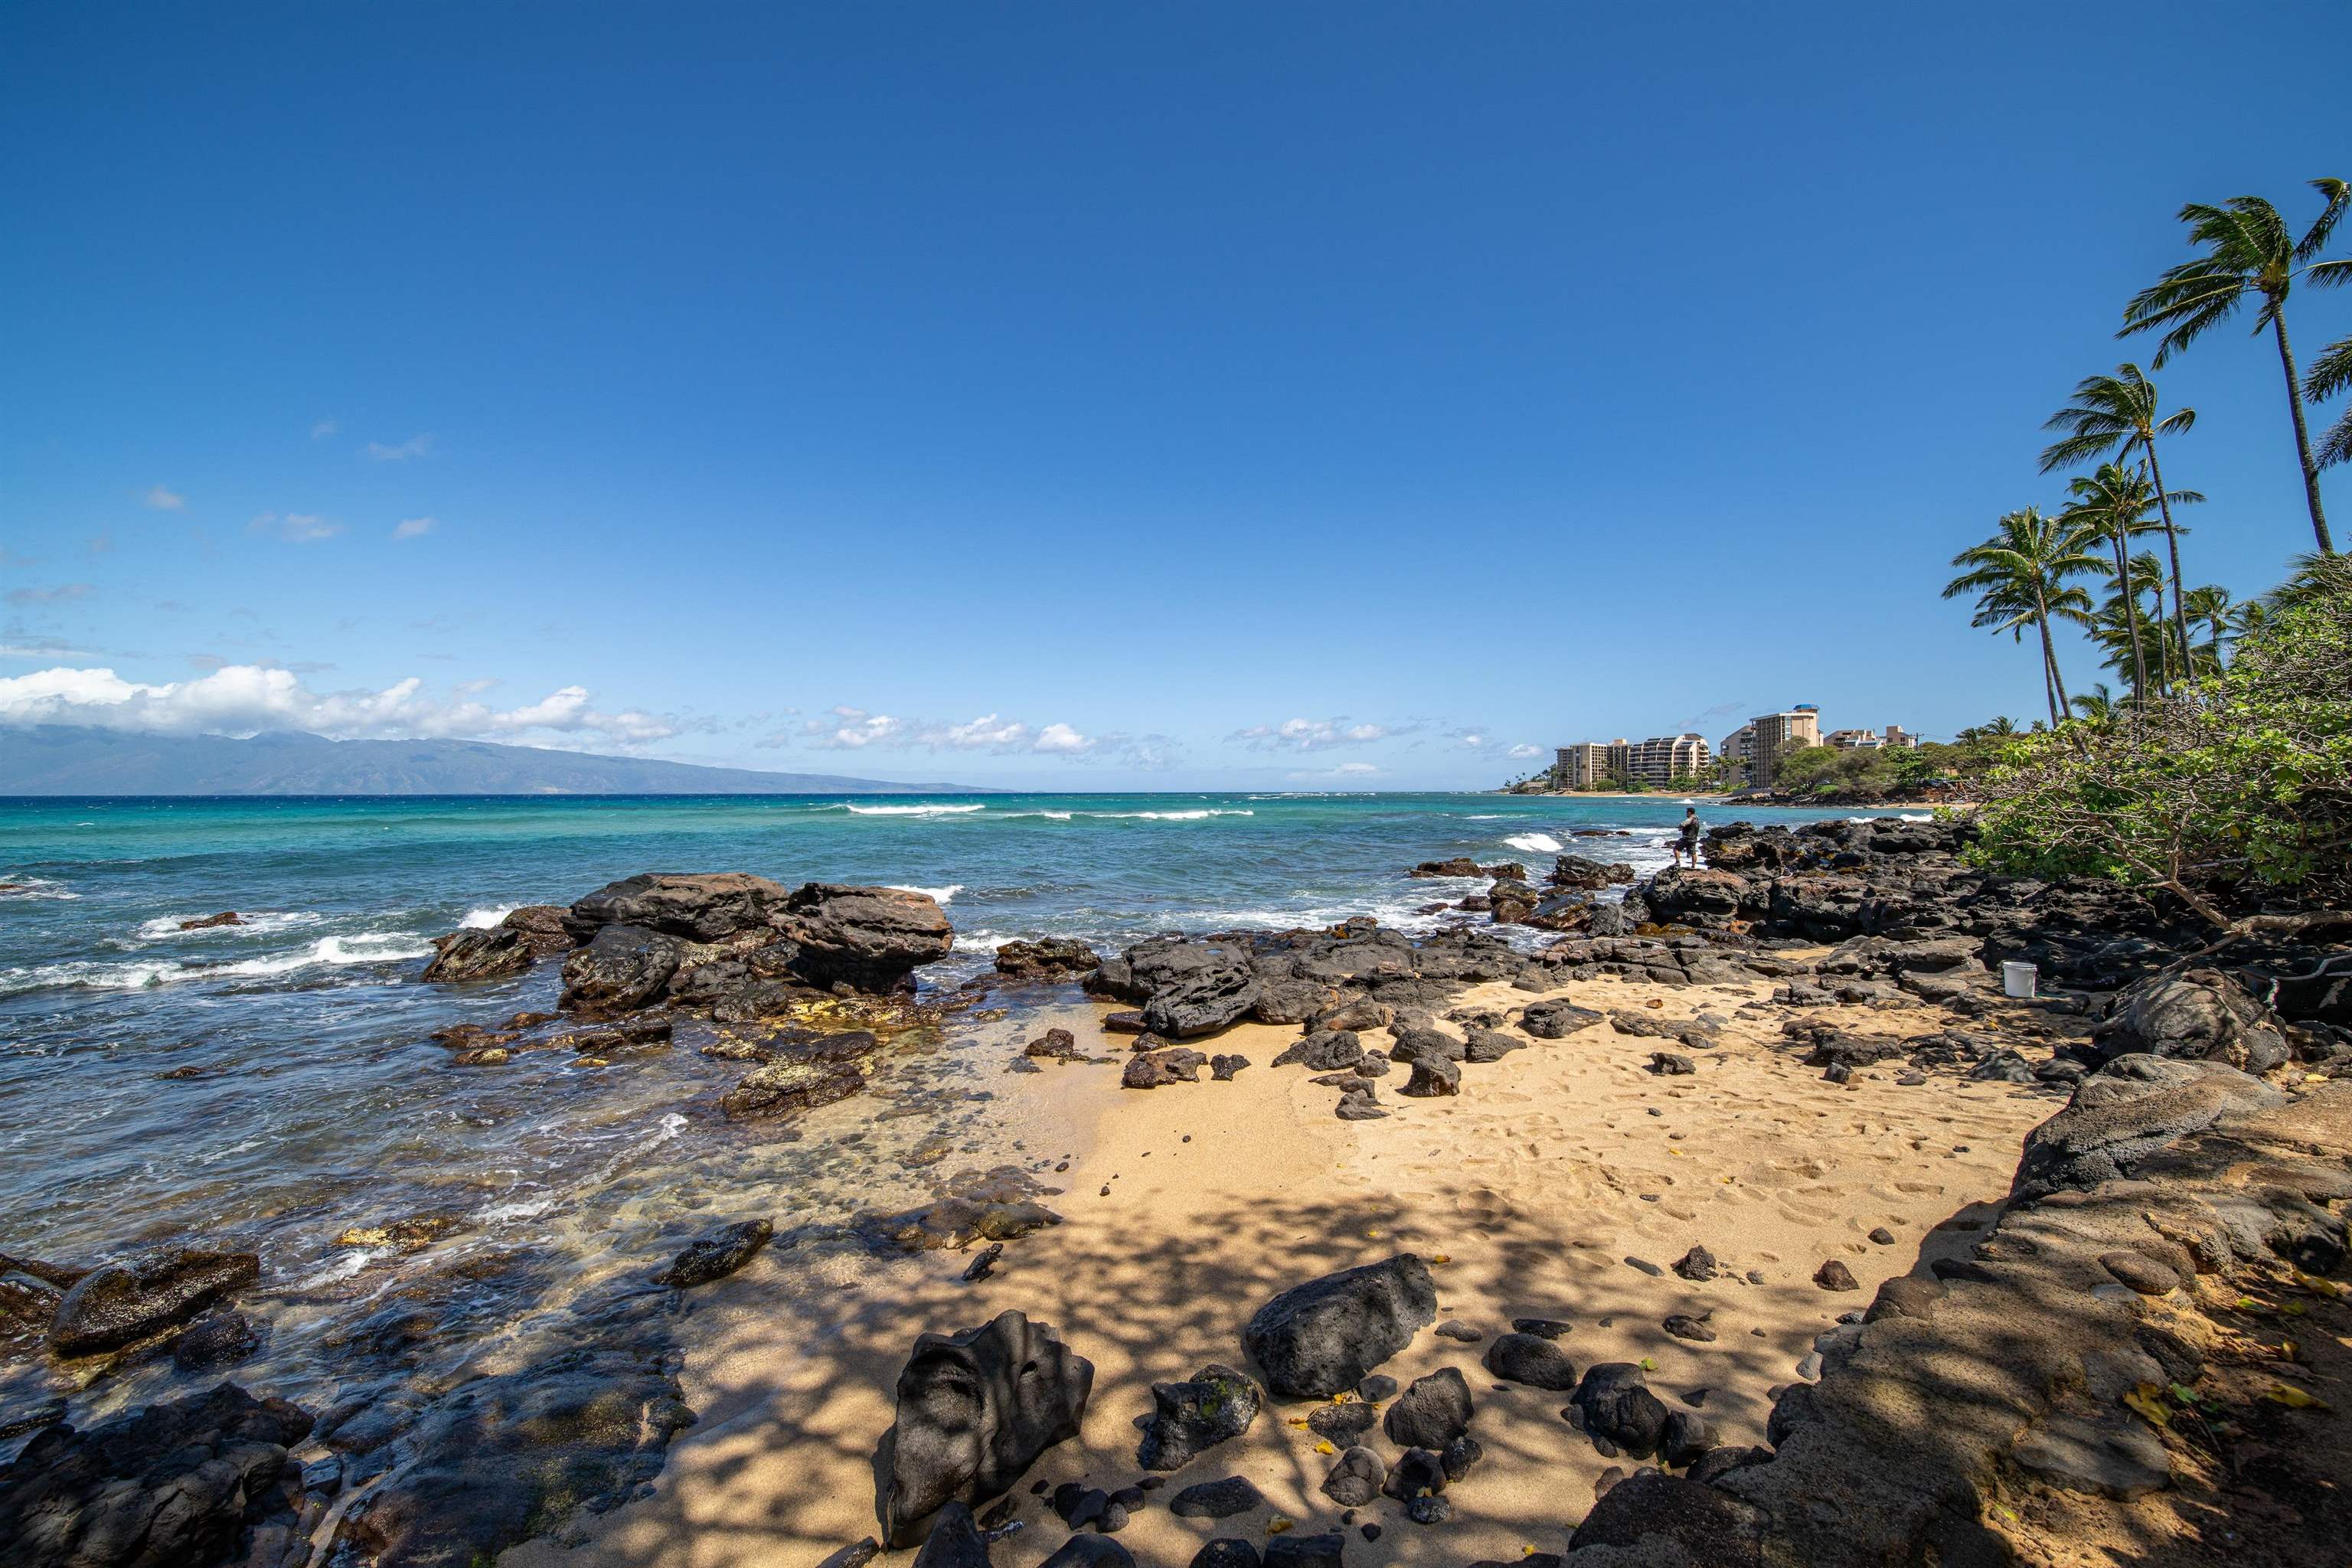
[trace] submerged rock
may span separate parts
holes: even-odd
[[[763,1218],[734,1223],[699,1238],[679,1252],[666,1269],[654,1277],[656,1283],[685,1289],[713,1281],[740,1270],[768,1243],[773,1233],[772,1221]]]
[[[1094,1365],[1069,1350],[1046,1325],[1033,1324],[1019,1311],[1006,1311],[987,1324],[950,1335],[920,1335],[897,1384],[898,1415],[877,1453],[877,1511],[885,1542],[900,1548],[922,1539],[931,1516],[950,1503],[981,1503],[1006,1493],[1046,1448],[1077,1435],[1091,1389]]]
[[[72,1357],[117,1349],[184,1321],[260,1275],[257,1254],[175,1248],[122,1264],[107,1265],[88,1274],[65,1293],[49,1331],[49,1344],[58,1355]]]

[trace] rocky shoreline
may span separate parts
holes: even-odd
[[[1070,942],[1005,943],[991,975],[951,994],[917,991],[914,972],[950,951],[950,922],[921,893],[730,875],[630,877],[564,907],[532,906],[442,941],[425,979],[457,985],[562,962],[558,1009],[443,1030],[453,1064],[493,1068],[532,1048],[604,1058],[668,1048],[682,1025],[725,1026],[700,1051],[747,1069],[718,1102],[726,1118],[786,1121],[860,1096],[897,1033],[1073,981],[1099,1006],[1108,1049],[1049,1030],[1007,1064],[1015,1072],[1113,1067],[1127,1089],[1194,1094],[1254,1065],[1213,1045],[1228,1030],[1294,1030],[1259,1071],[1299,1067],[1349,1122],[1479,1095],[1481,1070],[1516,1052],[1624,1039],[1664,1084],[1759,1032],[1834,1085],[1957,1079],[2070,1099],[2029,1138],[2008,1203],[1960,1256],[1895,1279],[1817,1343],[1809,1373],[1780,1392],[1762,1445],[1723,1446],[1704,1415],[1629,1363],[1570,1363],[1549,1319],[1520,1318],[1480,1350],[1497,1385],[1554,1390],[1600,1453],[1630,1460],[1554,1554],[1597,1565],[2046,1561],[2049,1539],[2126,1529],[2195,1476],[2259,1466],[2294,1520],[2260,1562],[2321,1562],[2294,1545],[2336,1513],[2322,1462],[2345,1451],[2322,1411],[2341,1344],[2272,1328],[2339,1321],[2352,1123],[2352,962],[2324,924],[2217,945],[2189,913],[2106,886],[1999,879],[1966,864],[1964,826],[1884,820],[1710,833],[1705,870],[1667,870],[1616,898],[1630,868],[1563,855],[1538,885],[1522,867],[1430,862],[1413,874],[1490,881],[1418,942],[1373,923],[1154,938],[1108,956]],[[387,1373],[319,1412],[222,1387],[79,1430],[50,1409],[17,1420],[34,1437],[0,1474],[0,1531],[38,1563],[304,1563],[327,1544],[380,1564],[465,1562],[541,1534],[580,1540],[596,1516],[647,1495],[672,1436],[692,1426],[675,1327],[693,1291],[773,1253],[978,1247],[967,1280],[1060,1216],[1030,1171],[1010,1167],[947,1177],[930,1204],[848,1224],[784,1227],[748,1215],[569,1308],[533,1357],[427,1391]],[[1192,1561],[1217,1568],[1336,1563],[1380,1539],[1359,1511],[1385,1498],[1406,1528],[1441,1531],[1482,1463],[1471,1391],[1433,1373],[1399,1390],[1379,1368],[1420,1335],[1487,1337],[1439,1313],[1422,1258],[1402,1254],[1293,1286],[1233,1323],[1228,1360],[1166,1369],[1130,1486],[1055,1491],[1045,1511],[1069,1533],[1054,1563],[1131,1562],[1114,1534],[1160,1500],[1157,1481],[1248,1429],[1262,1405],[1308,1400],[1335,1517],[1213,1538]],[[981,1563],[1023,1519],[1029,1472],[1083,1424],[1093,1366],[1057,1331],[1003,1314],[982,1329],[923,1336],[903,1368],[876,1503],[878,1537],[929,1563]],[[89,1269],[0,1257],[0,1318],[16,1352],[67,1359],[160,1353],[226,1369],[251,1333],[234,1306],[257,1261],[198,1250]],[[1238,1475],[1181,1487],[1166,1501],[1178,1519],[1240,1519],[1263,1500]],[[1744,994],[1735,1007],[1587,1006],[1594,988]],[[2002,962],[2032,963],[2053,994],[2006,999],[1995,977]],[[1713,1256],[1685,1256],[1678,1277],[1710,1278]],[[1833,1293],[1844,1265],[1828,1259],[1814,1284]],[[1713,1339],[1696,1315],[1666,1334]]]

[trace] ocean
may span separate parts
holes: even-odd
[[[1155,932],[1326,924],[1360,913],[1415,931],[1451,917],[1416,912],[1484,886],[1405,878],[1413,863],[1458,856],[1523,861],[1538,878],[1563,849],[1653,869],[1664,865],[1680,802],[1435,795],[1214,795],[856,797],[26,799],[0,801],[0,1250],[79,1266],[148,1246],[179,1243],[258,1250],[264,1279],[239,1302],[266,1327],[266,1346],[240,1378],[310,1402],[333,1398],[345,1375],[339,1352],[392,1308],[430,1314],[452,1367],[487,1335],[513,1335],[595,1279],[653,1262],[714,1221],[765,1213],[782,1228],[925,1198],[941,1149],[973,1165],[1036,1158],[1053,1129],[1002,1124],[992,1090],[1040,1004],[1034,996],[897,1041],[877,1092],[783,1125],[727,1123],[714,1099],[743,1069],[678,1048],[607,1063],[537,1051],[495,1069],[455,1067],[432,1030],[553,1005],[558,967],[467,989],[420,983],[430,938],[532,901],[562,903],[635,871],[751,870],[789,885],[813,879],[917,887],[940,900],[957,930],[955,956],[922,972],[926,989],[952,990],[1013,937],[1076,936],[1108,950]],[[206,1381],[152,1357],[85,1387],[41,1357],[0,1362],[0,1408],[71,1394],[79,1416]],[[227,910],[244,923],[182,932],[180,923]],[[1741,817],[1792,821],[1821,814],[1740,809]],[[393,1240],[388,1222],[424,1219]]]

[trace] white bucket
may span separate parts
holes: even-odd
[[[2032,999],[2035,998],[2038,975],[2037,966],[2030,963],[2005,961],[2002,965],[2003,989],[2006,996],[2020,999]]]

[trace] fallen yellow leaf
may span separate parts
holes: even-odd
[[[2169,1414],[2161,1398],[2162,1390],[2155,1384],[2144,1384],[2123,1396],[2123,1402],[2152,1425],[2161,1428],[2168,1426]]]
[[[1330,1454],[1336,1452],[1334,1446],[1328,1440],[1321,1440],[1315,1444],[1313,1450],[1320,1454]]]
[[[1268,1534],[1279,1534],[1286,1531],[1292,1528],[1295,1521],[1288,1517],[1276,1514],[1270,1519],[1266,1526]]]
[[[2325,1400],[2285,1384],[2280,1383],[2264,1391],[2262,1396],[2293,1409],[2331,1410],[2332,1406]]]
[[[1287,1419],[1287,1425],[1299,1428],[1305,1428],[1308,1426],[1309,1423],[1307,1419],[1303,1417],[1295,1417]]]

